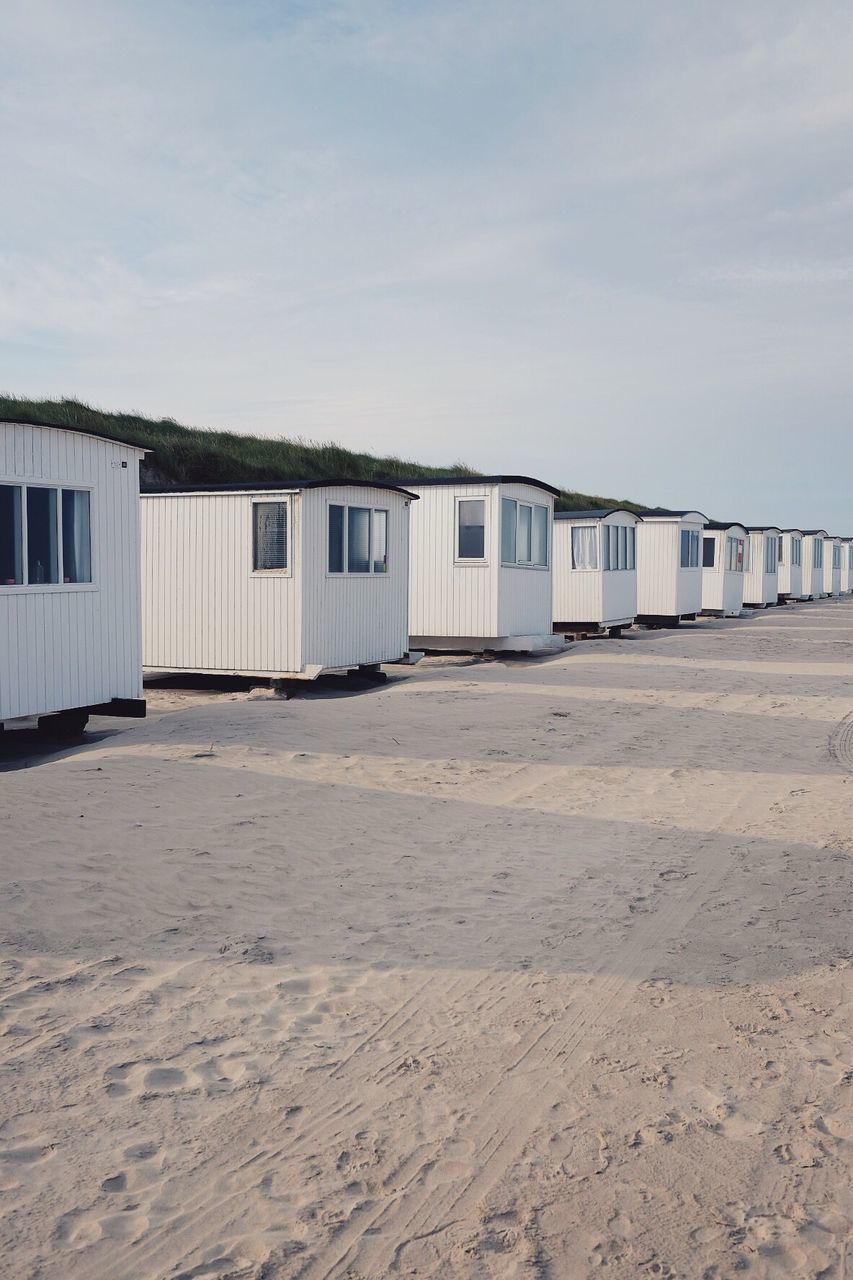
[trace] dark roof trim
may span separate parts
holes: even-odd
[[[779,534],[783,532],[779,526],[747,526],[748,532],[775,533]]]
[[[207,493],[241,493],[293,491],[335,487],[366,487],[399,493],[413,500],[418,500],[418,495],[399,485],[385,481],[345,478],[332,478],[321,480],[291,480],[277,479],[265,481],[218,484],[182,484],[145,486],[142,491],[143,495],[157,495]]]
[[[785,528],[780,531],[784,534],[797,534],[802,535],[804,530],[797,528]]]
[[[706,524],[706,528],[716,531],[721,531],[736,527],[749,531],[748,527],[742,522],[735,521],[727,522],[709,520]]]
[[[643,520],[641,515],[626,508],[616,507],[576,511],[565,511],[555,512],[554,520],[601,520],[615,514],[626,514],[639,521]]]
[[[802,530],[803,536],[815,536],[830,537],[825,529],[809,529],[807,530]]]
[[[406,477],[401,479],[399,483],[406,485],[427,487],[468,484],[522,484],[541,489],[557,497],[561,495],[561,490],[543,481],[523,475],[474,475],[470,476],[440,477],[436,478]]]
[[[0,415],[0,425],[25,426],[69,432],[107,441],[117,446],[136,450],[147,455],[151,450],[144,446],[121,439],[111,434],[99,431],[83,425],[65,423],[61,424]]]

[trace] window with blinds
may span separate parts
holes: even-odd
[[[253,506],[253,567],[255,571],[284,570],[288,569],[288,502],[255,502]]]

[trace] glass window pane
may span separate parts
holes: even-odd
[[[254,525],[253,540],[253,566],[255,570],[287,569],[287,504],[283,502],[259,502],[253,504]]]
[[[682,568],[688,567],[689,563],[689,535],[687,530],[682,530],[680,540],[681,545],[680,562]]]
[[[514,499],[501,498],[501,562],[507,564],[515,564],[517,556],[517,509],[518,505]]]
[[[607,526],[607,536],[609,544],[609,550],[610,568],[616,570],[620,569],[619,548],[619,535],[617,526]]]
[[[485,499],[466,499],[458,501],[458,559],[485,559]]]
[[[388,569],[387,549],[387,531],[388,511],[383,509],[376,509],[373,514],[373,572],[379,574],[387,573]]]
[[[518,504],[517,558],[519,563],[530,564],[532,559],[532,508],[524,504]]]
[[[624,570],[627,566],[627,526],[618,526],[619,556],[619,568]]]
[[[62,496],[63,581],[67,583],[87,583],[92,581],[91,567],[90,492],[64,489]]]
[[[548,508],[537,504],[533,509],[533,564],[545,567],[548,563]]]
[[[57,489],[27,487],[27,496],[28,580],[30,584],[58,583]]]
[[[350,506],[347,510],[347,567],[349,573],[370,573],[370,523],[371,513],[370,509]]]
[[[708,567],[713,568],[715,564],[716,540],[713,536],[703,538],[703,567]]]
[[[344,573],[344,506],[330,503],[328,510],[328,572],[333,573]]]
[[[597,539],[598,530],[596,526],[573,526],[572,531],[572,565],[574,569],[593,570],[598,568]]]
[[[0,586],[21,584],[23,580],[22,543],[21,487],[0,484]]]
[[[611,556],[611,546],[610,527],[602,524],[600,538],[601,536],[602,569],[609,572],[615,565]]]
[[[636,530],[634,526],[630,526],[628,532],[628,568],[633,571],[636,567]]]

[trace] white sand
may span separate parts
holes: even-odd
[[[732,621],[577,645],[558,659],[487,664],[425,663],[357,696],[314,692],[298,699],[154,693],[147,723],[97,721],[86,745],[60,753],[0,756],[0,828],[3,886],[0,1034],[0,1252],[3,1277],[33,1280],[157,1280],[168,1278],[590,1277],[844,1277],[851,1219],[852,1100],[853,602],[823,602]]]

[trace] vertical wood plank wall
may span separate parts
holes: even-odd
[[[58,487],[89,487],[93,584],[60,584],[31,588],[0,585],[0,719],[42,714],[101,703],[116,697],[142,697],[140,611],[139,532],[139,449],[59,428],[0,423],[0,483],[39,483]]]

